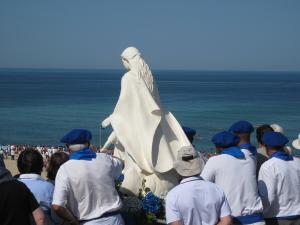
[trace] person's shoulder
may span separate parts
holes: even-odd
[[[13,179],[4,183],[1,184],[5,185],[11,189],[9,190],[16,190],[16,193],[24,192],[28,192],[29,190],[25,183],[22,182],[16,179]]]
[[[109,160],[107,159],[112,160],[113,157],[110,155],[105,153],[99,152],[101,153],[96,153],[96,159],[99,160]]]
[[[172,200],[180,193],[182,193],[182,185],[178,184],[180,185],[178,185],[174,187],[167,193],[166,200],[168,201]]]
[[[51,189],[55,188],[54,187],[54,184],[51,182],[47,180],[43,180],[45,186]]]
[[[296,157],[293,157],[293,161],[296,163],[300,163],[300,158]]]
[[[222,188],[216,184],[209,181],[204,180],[200,181],[203,182],[200,184],[204,187],[205,187],[210,190],[214,190],[219,193],[221,194],[224,193]]]
[[[49,190],[54,189],[54,185],[53,184],[42,177],[38,178],[40,179],[33,180],[35,181],[31,183],[33,184],[31,185],[35,185],[39,187],[42,187]]]
[[[260,171],[265,171],[270,172],[268,171],[274,170],[274,167],[275,169],[277,163],[275,158],[270,158],[272,159],[269,159],[262,163],[261,168],[260,166]]]
[[[227,161],[226,160],[228,157],[224,154],[219,154],[217,155],[212,156],[207,160],[206,164],[214,164],[214,166],[219,165],[215,163],[219,163],[223,161]]]

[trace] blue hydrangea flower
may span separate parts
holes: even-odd
[[[146,212],[150,212],[155,213],[159,211],[160,209],[160,207],[161,199],[153,194],[152,192],[148,192],[144,198],[142,200],[143,208]]]

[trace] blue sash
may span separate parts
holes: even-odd
[[[235,147],[230,147],[223,150],[221,154],[227,154],[239,159],[245,159],[245,155],[244,154],[239,147],[233,146]]]
[[[239,145],[240,148],[249,150],[255,157],[257,153],[257,150],[255,146],[254,146],[249,142],[250,143],[246,143]]]
[[[269,158],[270,159],[274,157],[280,159],[284,160],[285,161],[289,161],[293,160],[293,157],[285,152],[283,151],[276,151],[276,152],[272,154]]]
[[[294,215],[296,216],[292,216],[278,217],[274,217],[278,220],[295,220],[300,218],[300,215]]]
[[[254,214],[242,216],[235,217],[233,218],[234,222],[234,223],[241,224],[250,224],[262,221],[264,221],[264,218],[262,213],[257,213],[255,214]]]
[[[94,158],[96,158],[96,153],[94,152],[89,148],[84,148],[77,151],[74,151],[70,156],[70,160],[85,160],[90,161]]]

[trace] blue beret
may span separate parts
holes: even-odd
[[[182,126],[182,128],[184,132],[186,135],[187,136],[191,136],[191,137],[195,136],[196,132],[194,129],[188,127]]]
[[[268,146],[275,147],[282,147],[286,145],[289,141],[288,138],[281,133],[280,132],[268,131],[267,133],[266,131],[262,137],[262,143]]]
[[[223,132],[218,133],[213,136],[211,140],[216,146],[224,147],[225,148],[233,146],[235,146],[239,143],[240,139],[240,138],[233,134],[227,131],[223,131]]]
[[[234,133],[252,133],[254,130],[253,126],[252,125],[252,124],[247,121],[242,120],[240,121],[239,121],[235,123],[230,127],[228,131]]]
[[[73,129],[64,136],[61,140],[62,143],[71,144],[84,144],[88,142],[92,139],[92,135],[90,131],[83,129]]]

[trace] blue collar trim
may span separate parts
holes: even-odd
[[[285,152],[283,151],[276,151],[276,152],[272,154],[269,158],[270,159],[274,157],[275,158],[281,159],[285,161],[289,161],[293,160],[293,157]]]
[[[85,160],[90,161],[94,158],[96,158],[96,153],[91,150],[90,148],[83,148],[78,151],[74,151],[70,156],[70,160]]]
[[[239,147],[233,146],[235,147],[230,147],[223,150],[221,154],[227,154],[239,159],[245,159],[245,155],[244,154]]]
[[[245,143],[238,146],[242,149],[246,149],[250,151],[255,157],[257,153],[257,150],[255,146],[254,146],[249,142],[250,143]]]

